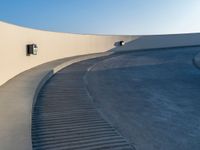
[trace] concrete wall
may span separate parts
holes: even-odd
[[[0,85],[1,85],[18,74],[24,71],[41,64],[54,60],[62,58],[71,56],[102,52],[110,50],[112,51],[133,50],[153,48],[172,47],[194,45],[200,44],[200,34],[174,35],[148,36],[114,36],[92,35],[83,35],[51,32],[37,30],[11,25],[6,23],[0,22],[0,67],[1,71],[0,80]],[[26,44],[31,44],[35,43],[39,46],[38,56],[26,56]],[[117,45],[115,43],[121,40],[127,41],[126,45],[122,47],[114,47]]]
[[[113,48],[116,41],[123,40],[129,41],[135,38],[131,36],[104,36],[88,35],[84,35],[61,33],[49,32],[30,29],[8,24],[6,23],[0,22],[0,67],[1,71],[0,80],[0,85],[1,85],[19,73],[38,65],[47,62],[61,58],[85,54],[102,52]],[[30,44],[35,43],[39,46],[39,51],[37,56],[26,56],[26,44]]]
[[[195,33],[191,34],[180,34],[162,35],[153,35],[143,36],[139,36],[135,39],[129,42],[124,46],[113,49],[113,51],[125,51],[136,50],[147,49],[164,48],[182,47],[189,46],[200,46],[200,34],[198,33]]]

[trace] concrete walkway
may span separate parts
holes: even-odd
[[[68,72],[66,67],[63,73],[59,72],[55,78],[56,84],[50,82],[46,83],[51,87],[42,90],[43,94],[39,99],[43,99],[44,103],[37,101],[41,106],[36,105],[33,115],[33,134],[34,148],[39,149],[44,146],[44,149],[55,149],[54,136],[50,141],[47,132],[51,132],[51,135],[58,132],[63,135],[59,144],[66,149],[65,140],[71,138],[67,135],[61,131],[78,129],[88,131],[83,134],[78,132],[70,134],[75,138],[70,140],[75,145],[66,145],[72,148],[84,148],[77,145],[77,136],[86,136],[82,142],[86,150],[91,145],[86,142],[93,144],[94,149],[103,144],[109,149],[122,149],[124,148],[131,149],[125,139],[127,139],[138,150],[153,149],[159,149],[163,150],[167,149],[199,149],[200,141],[199,132],[199,90],[199,80],[200,72],[192,63],[193,57],[199,52],[199,48],[184,48],[160,51],[138,52],[129,53],[101,61],[97,63],[97,59],[89,65],[85,61],[72,66],[77,68]],[[31,126],[32,124],[32,107],[36,101],[37,95],[44,83],[57,72],[73,63],[92,58],[110,55],[110,53],[105,53],[101,54],[97,54],[63,59],[48,63],[42,65],[22,73],[9,81],[0,88],[0,149],[5,150],[32,150]],[[54,95],[60,95],[60,104],[52,101],[48,104],[44,102],[46,97],[48,100],[48,92],[58,92]],[[55,110],[60,113],[54,115],[55,118],[46,118],[51,109]],[[44,134],[37,135],[37,131],[43,131],[42,125],[52,127],[44,130]],[[69,101],[63,101],[62,96],[66,96],[65,94],[70,97]],[[55,131],[51,128],[58,129],[59,125],[66,128],[59,131]],[[83,85],[87,85],[90,93],[86,94]],[[66,90],[70,90],[68,93],[64,93],[55,87]],[[68,73],[67,85],[63,80]],[[62,114],[60,111],[69,112],[68,116]],[[88,94],[92,98],[94,103],[87,98]],[[89,71],[85,77],[83,74],[87,69]],[[76,107],[79,107],[81,111],[76,113]],[[63,125],[69,121],[73,124]],[[73,101],[80,99],[84,101],[79,102]],[[41,141],[43,136],[48,140]],[[90,133],[95,139],[89,138]],[[68,108],[75,109],[72,111],[68,111]],[[90,127],[89,121],[94,122]],[[86,82],[82,82],[83,75]],[[69,89],[64,89],[69,84]],[[58,100],[55,96],[52,100]],[[109,135],[113,135],[113,139],[109,137]],[[77,120],[80,124],[75,125]],[[79,91],[79,94],[73,94]],[[95,106],[100,113],[96,111]],[[82,119],[83,123],[78,121]],[[100,134],[105,132],[105,135]],[[108,138],[108,143],[105,142]],[[64,78],[57,78],[59,76]],[[55,105],[60,107],[53,107]],[[49,106],[47,108],[42,106]],[[92,119],[97,118],[97,120]],[[39,138],[34,138],[40,136]]]
[[[193,59],[200,51],[199,47],[191,48],[184,48],[147,51],[134,52],[120,55],[115,57],[109,58],[93,66],[88,73],[86,77],[90,94],[93,98],[95,104],[106,119],[110,121],[113,126],[125,137],[132,143],[137,150],[200,150],[200,70],[194,66]]]
[[[12,79],[2,86],[0,88],[0,150],[32,150],[31,128],[32,122],[32,106],[37,96],[38,92],[44,83],[58,71],[67,66],[76,62],[87,59],[99,57],[103,55],[108,55],[111,53],[105,53],[101,54],[95,54],[68,58],[55,61],[44,64],[24,72]]]
[[[32,135],[33,139],[33,149],[36,150],[131,150],[133,149],[121,135],[107,122],[103,119],[94,106],[88,93],[84,82],[83,75],[87,72],[87,68],[95,63],[104,59],[104,57],[96,59],[93,59],[74,64],[60,71],[52,78],[48,82],[42,89],[37,100],[34,110],[33,115]]]
[[[189,149],[198,150],[200,146],[200,132],[199,128],[200,122],[198,118],[200,114],[199,108],[200,72],[193,63],[193,59],[199,52],[199,47],[191,47],[189,48],[180,48],[160,50],[145,51],[141,51],[117,54],[92,60],[83,61],[72,65],[57,73],[45,86],[40,93],[34,110],[33,119],[33,144],[34,150],[39,150],[82,149],[90,150],[95,149],[124,149],[151,150],[174,150],[178,149],[187,150]]]
[[[193,60],[194,65],[198,68],[200,69],[200,52],[196,55],[195,56]]]

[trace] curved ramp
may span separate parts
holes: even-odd
[[[95,59],[93,60],[85,61],[81,63],[75,64],[57,73],[45,86],[40,93],[36,104],[34,109],[33,116],[32,132],[33,148],[35,150],[71,150],[75,149],[86,150],[100,149],[121,150],[131,150],[133,149],[126,141],[109,123],[105,121],[97,111],[93,105],[87,91],[86,87],[84,83],[83,77],[89,66],[90,66],[101,59]]]
[[[124,150],[128,149],[147,150],[178,150],[176,149],[186,150],[190,149],[195,150],[199,150],[200,144],[200,121],[199,117],[200,113],[200,97],[200,72],[193,63],[194,56],[199,53],[200,49],[198,48],[183,48],[142,51],[113,54],[115,55],[80,62],[70,66],[59,72],[47,83],[40,93],[34,110],[33,117],[32,134],[34,150],[51,150],[84,149],[91,150],[96,149],[100,150],[111,149],[113,150],[118,149]]]
[[[200,148],[200,71],[193,63],[193,58],[199,53],[200,49],[199,47],[197,48],[189,48],[169,49],[129,53],[120,55],[115,57],[109,58],[97,64],[88,72],[86,77],[89,91],[93,98],[96,105],[108,120],[116,127],[118,131],[132,143],[134,143],[134,147],[138,150],[199,150]]]

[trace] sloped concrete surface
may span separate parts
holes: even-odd
[[[200,69],[200,52],[196,55],[195,56],[193,60],[194,65],[198,68]]]
[[[43,65],[25,72],[19,75],[12,79],[2,86],[0,88],[0,149],[5,150],[32,150],[31,135],[31,123],[32,105],[35,93],[43,77],[49,73],[53,67],[59,65],[62,61],[60,60]]]
[[[32,129],[33,147],[34,150],[101,150],[131,150],[133,149],[123,137],[107,122],[103,119],[94,106],[88,93],[85,84],[83,76],[87,72],[87,68],[104,58],[103,56],[102,58],[94,59],[81,62],[70,66],[59,72],[44,86],[39,94],[36,104],[34,108]]]
[[[0,87],[0,150],[32,150],[31,125],[32,127],[32,108],[35,102],[35,100],[40,89],[47,80],[53,76],[56,72],[69,65],[79,61],[91,58],[94,58],[111,54],[109,53],[101,53],[97,54],[93,54],[81,56],[77,56],[63,59],[54,61],[41,65],[29,70],[22,73],[7,82],[7,83]]]
[[[96,64],[90,69],[85,78],[90,93],[96,106],[104,117],[138,150],[199,150],[200,146],[200,74],[200,70],[195,67],[193,63],[193,58],[200,52],[200,47],[194,48],[185,48],[148,51],[135,52],[124,54],[110,58]]]
[[[200,50],[197,46],[196,48],[188,48],[142,51],[121,54],[117,54],[98,59],[84,61],[73,65],[61,71],[60,70],[76,62],[97,57],[110,55],[110,53],[97,54],[63,59],[48,63],[29,70],[15,77],[0,87],[0,149],[5,150],[32,150],[31,127],[32,124],[34,149],[119,149],[155,150],[153,149],[170,150],[181,149],[186,150],[191,149],[198,150],[200,146],[200,122],[199,118],[200,112],[199,105],[200,77],[200,72],[193,63],[194,58]],[[35,110],[32,115],[32,107],[41,88],[41,92],[37,100]],[[48,82],[44,88],[42,88],[43,84],[56,73],[59,73]],[[33,114],[33,125],[31,120]]]

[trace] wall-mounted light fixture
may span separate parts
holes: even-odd
[[[119,45],[121,46],[125,45],[125,41],[119,41]]]
[[[125,45],[125,41],[118,41],[114,43],[114,46],[118,47],[121,46]]]
[[[35,44],[28,44],[27,47],[27,54],[28,56],[33,55],[37,55],[38,50],[38,46]]]

